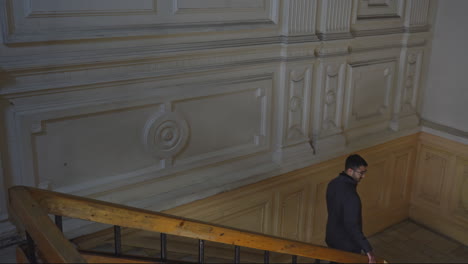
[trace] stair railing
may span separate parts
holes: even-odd
[[[17,248],[17,256],[18,262],[37,263],[37,255],[46,262],[57,263],[155,263],[155,260],[131,259],[121,256],[120,233],[120,227],[132,228],[161,233],[161,256],[158,263],[168,263],[165,239],[167,234],[191,238],[199,240],[199,263],[204,263],[204,241],[211,241],[235,246],[234,263],[240,263],[240,247],[246,247],[265,251],[265,263],[269,262],[269,253],[274,252],[292,255],[292,263],[296,262],[298,256],[319,260],[324,260],[342,263],[367,263],[367,256],[328,248],[307,243],[208,223],[151,211],[65,194],[24,186],[15,186],[9,189],[10,209],[17,223],[26,230],[27,242],[26,246]],[[113,225],[115,236],[115,252],[114,256],[79,251],[62,233],[62,216]],[[55,215],[55,223],[50,219],[49,214]],[[381,259],[377,259],[377,263],[387,263]]]

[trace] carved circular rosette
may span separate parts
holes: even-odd
[[[145,149],[157,158],[171,158],[181,151],[188,141],[189,135],[189,128],[187,123],[179,114],[172,112],[159,112],[149,118],[145,125],[143,133],[143,142]]]

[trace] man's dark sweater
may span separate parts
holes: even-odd
[[[353,178],[342,172],[339,176],[332,180],[328,185],[326,196],[327,201],[328,217],[326,231],[326,242],[329,247],[356,253],[360,253],[362,248],[366,253],[372,251],[372,247],[364,235],[362,231],[361,200],[356,190],[357,183]]]

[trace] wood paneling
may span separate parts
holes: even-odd
[[[320,244],[324,244],[324,240],[326,227],[327,216],[326,193],[327,186],[329,181],[325,181],[327,182],[317,183],[315,191],[315,200],[314,205],[312,209],[314,218],[312,222],[312,242]]]
[[[276,233],[283,237],[289,238],[291,239],[304,241],[306,233],[303,231],[305,230],[307,206],[310,202],[308,192],[308,184],[289,184],[285,186],[277,193],[278,209],[278,221]]]
[[[213,215],[219,215],[224,214],[236,217],[224,217],[216,218],[216,223],[258,232],[267,232],[268,228],[262,227],[261,223],[272,224],[273,235],[324,245],[324,241],[327,213],[325,195],[328,182],[339,174],[343,169],[346,156],[343,156],[301,169],[217,195],[168,210],[169,213],[206,220],[213,219]],[[369,166],[369,173],[358,187],[363,201],[363,213],[366,233],[369,235],[377,232],[408,217],[409,197],[408,192],[411,187],[412,169],[418,134],[414,134],[357,152],[368,160]],[[268,211],[266,204],[272,204],[272,210]],[[265,219],[271,219],[270,223]]]
[[[411,209],[409,212],[410,217],[416,221],[468,245],[468,205],[467,201],[468,185],[468,145],[425,133],[422,133],[420,139],[417,163],[411,201]]]
[[[222,223],[223,225],[236,227],[242,229],[250,231],[259,231],[263,233],[268,233],[269,220],[270,202],[264,202],[266,203],[256,204],[250,207],[240,209],[236,208],[229,213],[230,210],[226,210],[228,213],[219,218],[212,221],[214,223]]]
[[[468,159],[464,158],[457,158],[455,178],[454,186],[451,198],[451,207],[456,218],[461,221],[468,225]]]
[[[415,195],[426,202],[439,207],[441,204],[443,187],[446,182],[446,179],[448,167],[448,162],[450,158],[448,154],[441,151],[424,146],[422,146],[418,163],[418,171],[416,179],[418,183],[415,190]]]
[[[409,148],[396,153],[393,162],[394,162],[392,167],[393,171],[393,176],[391,179],[391,183],[390,188],[393,190],[390,192],[389,203],[398,204],[403,203],[408,200],[410,192],[411,177],[410,177],[413,169],[414,157],[415,152],[414,148]]]
[[[386,160],[380,160],[370,165],[368,171],[369,171],[365,177],[358,186],[358,190],[361,198],[364,212],[371,212],[380,211],[383,207],[383,202],[385,191],[388,172],[387,171]]]

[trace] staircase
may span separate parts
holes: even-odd
[[[243,262],[256,263],[290,263],[331,261],[345,263],[367,263],[366,256],[282,238],[232,228],[116,204],[23,186],[16,186],[9,189],[10,208],[17,222],[26,232],[27,244],[17,247],[17,263],[24,263],[187,263],[239,263]],[[107,224],[114,226],[112,232],[104,230],[99,234],[94,234],[77,238],[70,241],[62,234],[62,217],[69,217]],[[54,215],[55,223],[50,219],[49,215]],[[387,263],[382,259],[378,259],[377,263]],[[124,233],[126,240],[121,241]]]

